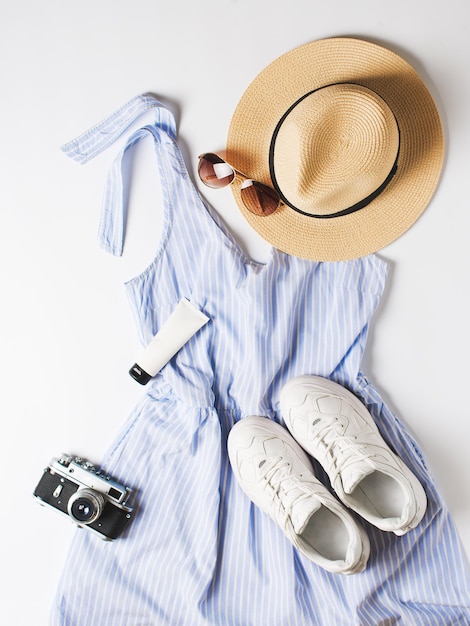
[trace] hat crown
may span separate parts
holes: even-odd
[[[369,88],[356,84],[341,83],[323,87],[303,97],[288,110],[281,120],[273,136],[271,148],[273,181],[287,205],[307,214],[326,216],[348,209],[374,193],[386,180],[393,168],[399,151],[399,131],[396,119],[386,102]]]

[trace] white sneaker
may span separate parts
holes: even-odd
[[[266,417],[252,416],[243,419],[234,425],[228,437],[228,453],[235,477],[248,497],[274,520],[297,549],[308,558],[330,572],[349,574],[363,571],[366,565],[370,549],[367,535],[335,497],[313,476],[311,461],[285,428]]]
[[[308,375],[296,378],[288,382],[281,391],[280,398],[281,412],[288,428],[297,442],[323,466],[329,477],[333,488],[341,501],[355,511],[372,524],[385,531],[391,531],[400,536],[417,526],[425,513],[427,501],[424,490],[419,481],[399,457],[392,452],[380,434],[373,419],[362,402],[347,389],[328,379]]]

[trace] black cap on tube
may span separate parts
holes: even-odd
[[[142,385],[148,384],[146,383],[153,377],[145,371],[136,363],[132,367],[129,371],[129,375]]]

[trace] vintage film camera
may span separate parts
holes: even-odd
[[[96,532],[105,540],[112,540],[118,537],[132,517],[133,509],[125,505],[131,490],[104,474],[91,463],[79,457],[62,454],[61,458],[53,458],[50,463],[45,469],[42,477],[35,489],[33,494],[40,504],[47,505],[63,513],[68,514],[75,524]]]

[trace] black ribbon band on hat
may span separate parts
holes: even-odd
[[[301,102],[306,98],[321,89],[335,85],[348,84],[358,84],[349,82],[339,82],[317,88],[305,94],[290,106],[280,119],[275,128],[271,140],[269,152],[269,165],[271,180],[283,203],[302,215],[309,217],[320,219],[327,219],[344,216],[355,212],[365,207],[381,194],[389,184],[393,178],[397,170],[400,150],[400,129],[395,116],[398,132],[398,146],[396,158],[388,175],[378,188],[366,197],[354,204],[337,212],[328,214],[314,214],[303,211],[291,203],[283,194],[277,182],[274,167],[274,148],[277,136],[283,123],[292,110]]]

